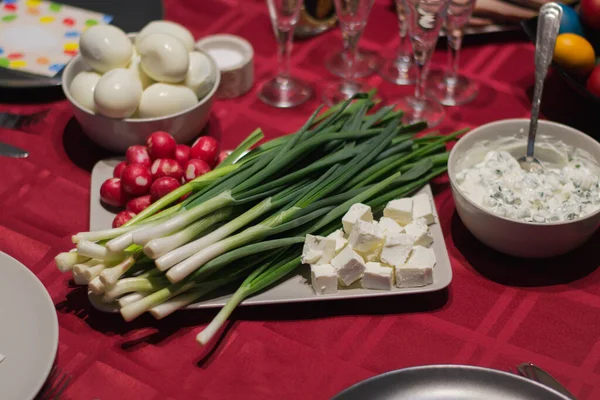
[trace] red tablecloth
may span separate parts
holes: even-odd
[[[101,313],[91,308],[83,288],[69,286],[70,276],[59,273],[52,260],[57,253],[71,248],[70,234],[88,229],[91,166],[107,154],[85,139],[64,100],[46,104],[29,105],[1,104],[0,111],[26,112],[51,107],[51,114],[36,134],[0,129],[0,140],[28,149],[31,157],[23,160],[0,158],[0,250],[18,258],[42,280],[56,305],[60,329],[57,363],[73,377],[64,398],[113,400],[120,399],[325,399],[356,382],[390,370],[424,364],[449,363],[480,365],[505,370],[527,360],[540,365],[567,385],[581,399],[600,399],[600,305],[599,234],[575,253],[550,261],[524,261],[501,255],[483,246],[467,231],[456,214],[450,191],[444,182],[436,184],[436,203],[452,262],[454,277],[449,289],[433,294],[311,304],[250,307],[237,310],[219,342],[205,349],[195,343],[196,332],[214,316],[214,311],[182,312],[158,323],[148,316],[127,324],[119,316]],[[449,110],[442,132],[505,118],[528,116],[533,76],[533,48],[519,36],[469,38],[462,53],[463,73],[482,82],[481,94],[473,104]],[[254,46],[257,84],[275,73],[275,42],[264,1],[208,0],[165,0],[166,18],[185,24],[198,37],[223,31],[246,37]],[[270,138],[298,127],[319,103],[319,98],[295,109],[277,110],[258,102],[255,88],[243,98],[216,103],[209,131],[222,136],[223,148],[233,148],[241,138],[260,125]],[[325,82],[335,79],[324,68],[324,57],[341,46],[338,30],[294,45],[293,73],[315,84],[318,96]],[[546,117],[597,130],[590,108],[559,81],[551,79],[547,86],[544,109]],[[398,42],[396,21],[387,1],[380,1],[374,8],[360,47],[388,55]],[[399,88],[374,76],[367,80],[389,100],[410,92],[413,88]],[[443,65],[445,54],[441,49],[434,57],[434,64]]]

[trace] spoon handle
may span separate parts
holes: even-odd
[[[540,106],[544,82],[553,56],[557,36],[559,29],[562,16],[562,8],[556,3],[547,3],[541,7],[538,20],[536,39],[535,60],[535,82],[528,139],[527,154],[527,158],[533,159],[535,138],[537,129]]]

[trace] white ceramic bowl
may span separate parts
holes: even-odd
[[[72,81],[79,72],[91,70],[79,54],[65,67],[62,77],[62,89],[72,107],[74,115],[86,135],[97,144],[107,149],[118,152],[125,152],[129,146],[137,144],[144,144],[149,135],[156,131],[165,131],[170,133],[178,143],[184,143],[192,141],[201,131],[207,123],[220,81],[220,73],[213,59],[207,54],[208,58],[213,65],[217,75],[214,85],[208,94],[192,107],[179,113],[164,117],[148,118],[112,119],[99,114],[95,114],[79,106],[70,93],[69,88]],[[130,38],[134,38],[136,34],[129,34]]]
[[[458,214],[465,225],[481,242],[503,253],[526,258],[546,258],[566,253],[578,247],[590,238],[600,224],[600,210],[573,221],[549,223],[532,223],[510,219],[496,215],[467,198],[458,188],[456,176],[462,168],[461,163],[466,152],[475,144],[487,140],[492,140],[517,134],[522,135],[524,152],[529,123],[529,119],[510,119],[487,124],[472,130],[457,142],[449,155],[448,168],[452,191]],[[585,149],[600,165],[600,143],[582,132],[561,124],[547,121],[539,121],[538,136],[547,135],[549,140],[559,140],[574,148]]]

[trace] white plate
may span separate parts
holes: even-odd
[[[58,323],[54,305],[44,286],[30,270],[12,257],[0,252],[0,352],[6,357],[0,364],[0,398],[5,399],[32,399],[40,390],[49,374],[55,358],[58,344]]]
[[[434,239],[433,247],[437,261],[433,274],[434,283],[428,286],[411,288],[394,288],[390,291],[368,290],[355,285],[338,291],[338,293],[329,295],[316,295],[310,284],[310,274],[309,267],[305,265],[299,268],[297,272],[278,284],[254,296],[243,301],[241,305],[250,305],[284,303],[316,301],[365,297],[372,297],[430,292],[442,289],[450,284],[452,277],[451,266],[442,231],[438,221],[429,227]],[[99,195],[99,188],[104,181],[112,176],[112,171],[120,159],[102,160],[96,164],[92,172],[92,180],[90,214],[90,230],[98,230],[110,228],[114,214],[104,208],[100,202]],[[210,308],[223,306],[231,295],[223,293],[212,298],[192,304],[187,308]],[[97,297],[90,295],[91,303],[98,309],[104,311],[116,311],[112,307],[99,301]],[[428,185],[419,191],[432,195],[431,189]]]

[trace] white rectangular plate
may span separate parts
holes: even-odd
[[[291,275],[285,280],[242,302],[242,305],[251,305],[302,302],[369,297],[422,293],[435,291],[445,288],[450,284],[452,277],[451,266],[443,234],[436,214],[436,222],[430,228],[434,240],[433,247],[437,261],[433,273],[434,283],[428,286],[411,288],[394,288],[390,291],[363,289],[357,284],[339,290],[337,294],[325,295],[315,295],[310,283],[310,268],[306,265],[301,266],[295,274]],[[102,182],[111,177],[114,167],[120,160],[115,158],[98,162],[92,172],[90,216],[90,230],[96,230],[107,229],[111,227],[114,214],[104,208],[100,202],[99,191]],[[230,297],[227,293],[215,294],[211,297],[186,307],[189,308],[211,308],[223,306]],[[90,294],[90,300],[97,309],[104,311],[116,311],[113,307],[99,301],[97,297]],[[432,195],[431,188],[428,184],[420,191]]]

